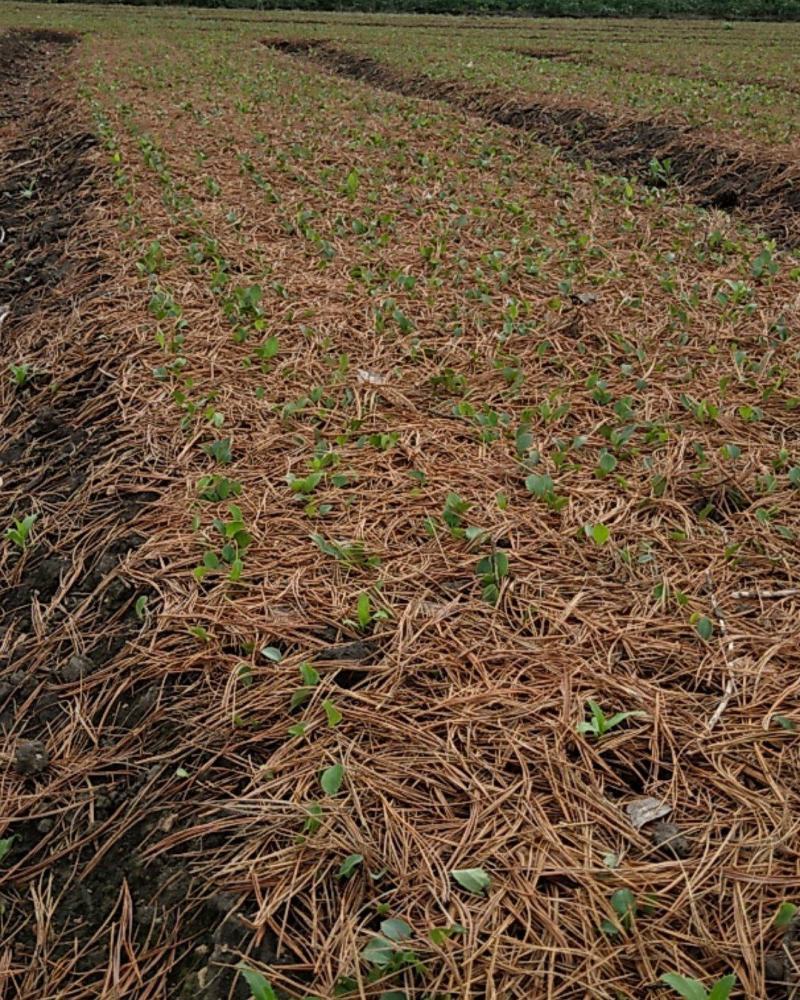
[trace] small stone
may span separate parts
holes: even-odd
[[[15,765],[18,772],[23,775],[30,776],[43,772],[49,766],[49,754],[44,745],[39,741],[23,741],[18,745],[15,758]]]
[[[679,827],[669,822],[662,821],[654,824],[651,833],[651,841],[662,853],[675,858],[683,859],[689,856],[690,852],[689,844],[686,838],[681,832]]]
[[[37,831],[43,834],[50,832],[54,825],[54,821],[52,817],[43,817],[37,825]]]

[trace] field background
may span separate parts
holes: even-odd
[[[0,300],[13,306],[2,324],[3,380],[3,524],[35,513],[30,543],[3,540],[0,664],[3,739],[2,976],[13,997],[249,997],[238,963],[259,969],[282,998],[445,1000],[675,996],[659,977],[677,972],[706,984],[735,973],[735,998],[798,996],[798,896],[800,409],[797,100],[800,30],[795,24],[303,14],[5,3],[0,23],[23,54],[4,64],[0,141],[4,231]],[[619,717],[606,735],[591,730],[591,701]],[[664,806],[663,818],[632,822],[644,796]]]

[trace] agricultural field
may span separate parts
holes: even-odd
[[[9,999],[481,1000],[800,998],[800,342],[799,25],[411,17],[6,3],[0,11],[0,775],[0,983]]]

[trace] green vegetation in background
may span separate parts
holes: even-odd
[[[493,14],[519,14],[547,17],[646,17],[650,18],[689,17],[719,18],[730,20],[800,20],[800,0],[190,0],[174,0],[169,4],[156,0],[85,0],[85,2],[122,3],[138,6],[180,6],[187,7],[271,10],[280,9],[331,11],[343,12],[482,15]],[[42,0],[42,2],[67,2],[67,0]]]

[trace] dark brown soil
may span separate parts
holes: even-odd
[[[581,164],[589,160],[602,169],[634,176],[656,187],[672,181],[680,184],[690,199],[702,207],[733,210],[754,227],[788,247],[800,246],[800,167],[795,163],[766,158],[758,159],[740,149],[709,144],[693,129],[668,123],[618,119],[585,107],[526,101],[496,91],[471,88],[460,82],[441,82],[422,76],[406,76],[368,57],[357,55],[325,40],[291,39],[264,39],[265,44],[282,52],[303,56],[339,76],[356,79],[404,96],[440,100],[490,121],[529,132],[540,141],[559,148],[563,155]],[[668,168],[664,171],[654,170],[653,160]]]

